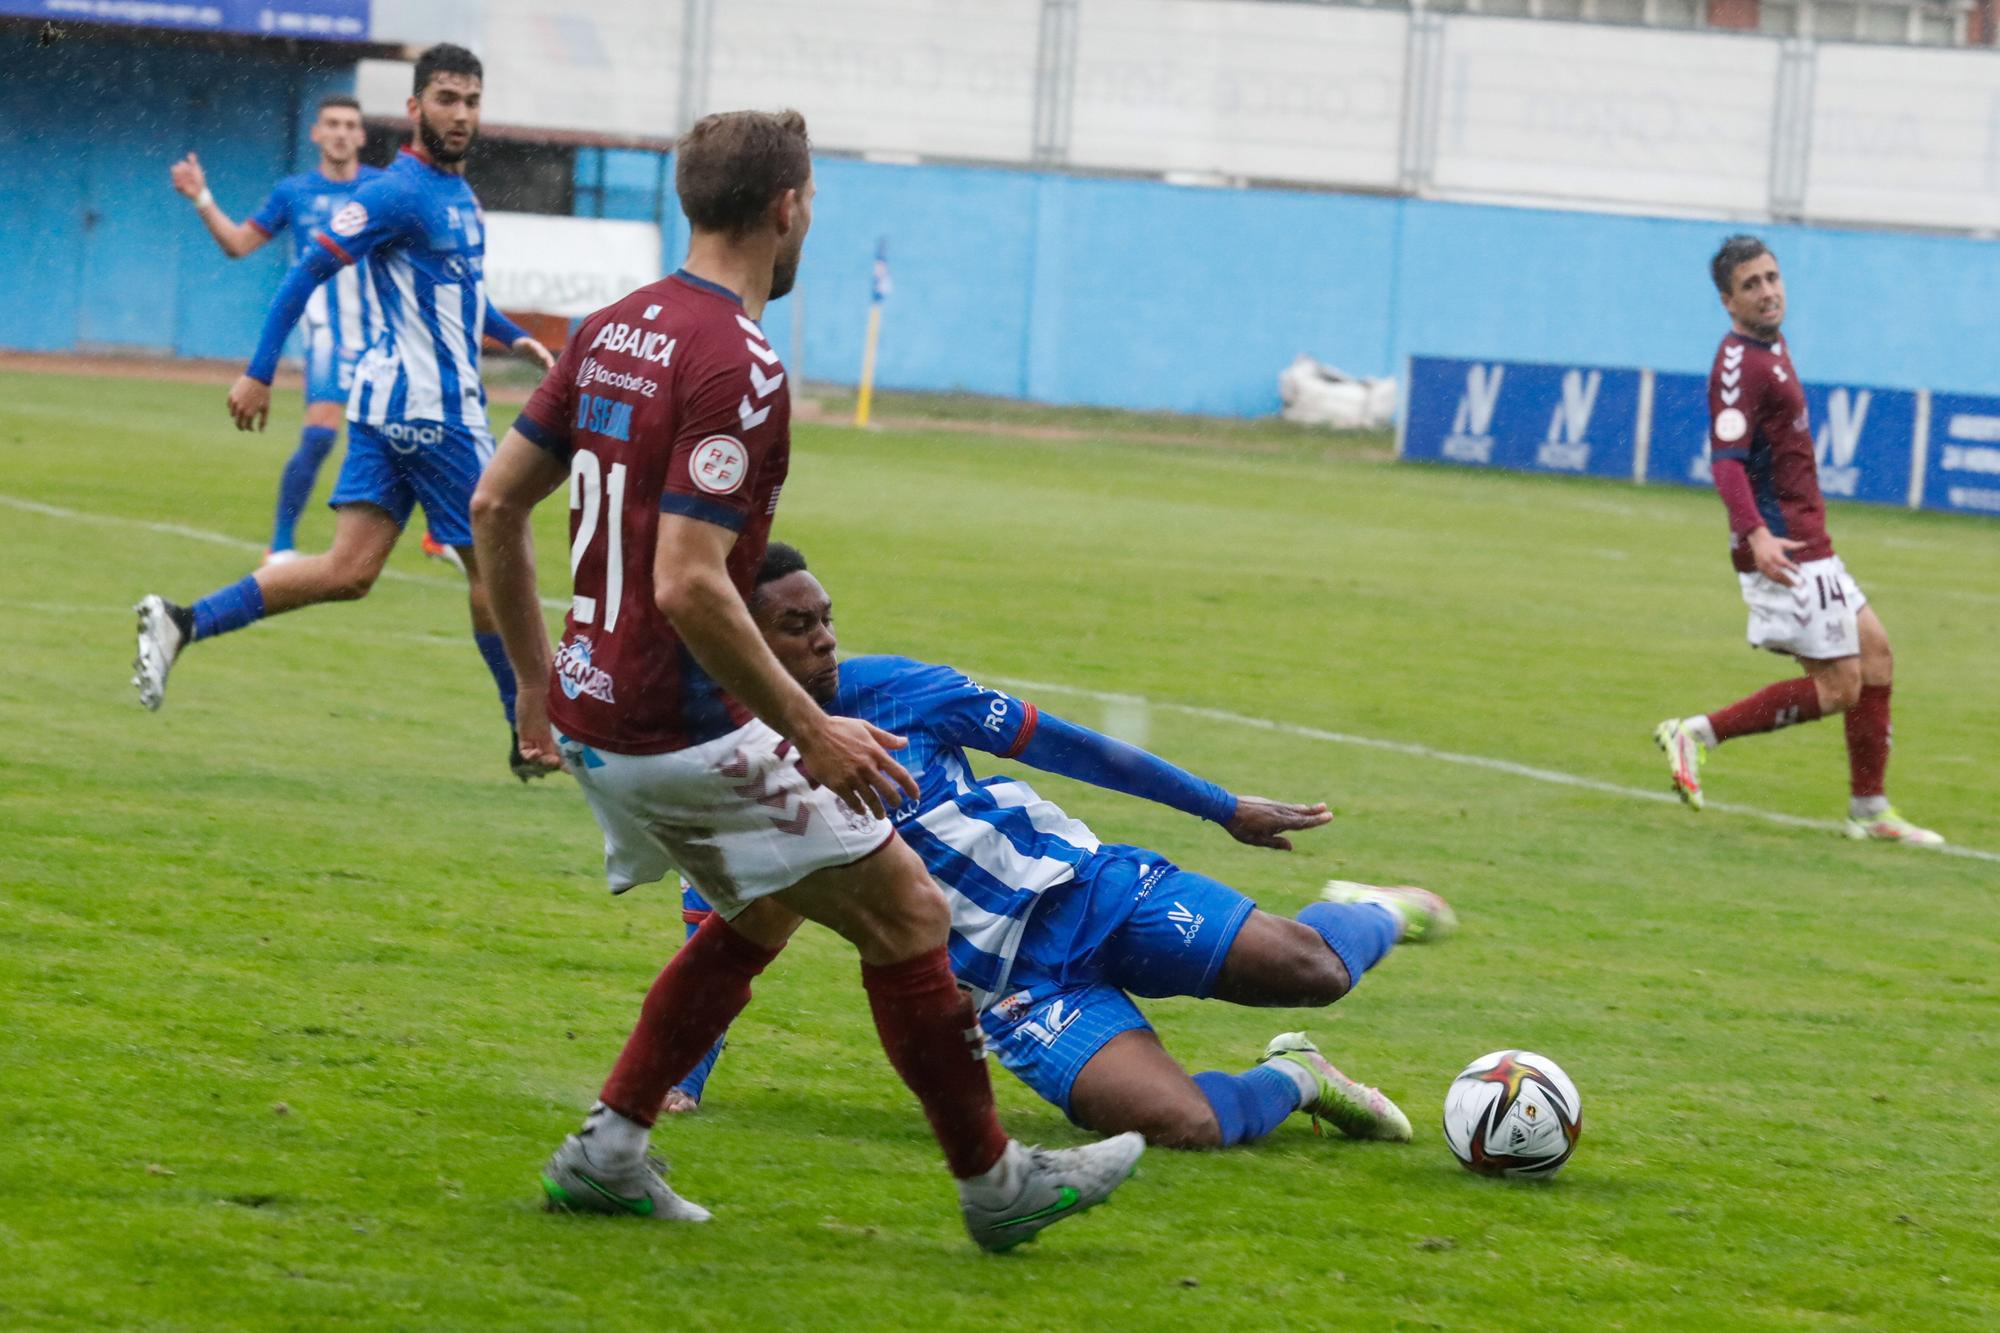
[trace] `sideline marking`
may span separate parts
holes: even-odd
[[[1658,803],[1679,803],[1676,795],[1483,756],[1444,750],[1417,743],[1339,732],[1201,706],[1149,699],[1145,696],[1001,676],[984,677],[1020,690],[1064,694],[1124,708],[1147,708],[1325,743],[1352,746],[1490,771],[1549,784]],[[175,524],[88,513],[0,493],[0,505],[59,519],[126,527],[261,553],[261,545],[224,534]],[[1708,801],[1706,810],[1748,817],[1779,826],[1830,833],[1843,833],[1843,825],[1834,821],[1793,815],[1730,802]],[[1923,851],[2000,864],[2000,853],[1948,843]],[[452,592],[459,586],[451,582],[385,569],[382,577]],[[566,599],[540,598],[546,608],[568,608]]]

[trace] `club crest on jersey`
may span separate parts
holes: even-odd
[[[369,216],[364,206],[359,201],[348,201],[332,218],[327,228],[333,235],[352,238],[362,232],[368,224]]]
[[[725,435],[713,435],[698,442],[689,459],[690,478],[699,489],[711,494],[724,495],[731,494],[741,488],[748,474],[748,457],[745,448],[736,438]]]
[[[615,703],[613,679],[609,673],[592,665],[592,644],[586,635],[564,642],[556,654],[554,667],[558,682],[565,696],[572,700],[584,695],[608,703]]]

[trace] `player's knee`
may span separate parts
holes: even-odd
[[[1222,1146],[1219,1122],[1213,1110],[1205,1101],[1160,1108],[1145,1118],[1147,1122],[1137,1126],[1149,1145],[1169,1149],[1194,1151],[1212,1149]]]
[[[1295,922],[1296,929],[1287,931],[1281,963],[1282,989],[1288,992],[1285,1003],[1294,1007],[1316,1007],[1329,1005],[1340,999],[1351,989],[1352,980],[1339,956],[1315,930]]]
[[[335,563],[326,591],[329,600],[358,600],[368,596],[380,572],[380,566],[368,561],[348,560]]]
[[[1861,672],[1857,670],[1852,672],[1842,672],[1825,679],[1821,685],[1823,711],[1833,713],[1846,712],[1858,702],[1862,684]]]

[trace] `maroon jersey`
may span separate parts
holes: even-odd
[[[1716,484],[1731,512],[1733,562],[1741,573],[1756,569],[1745,536],[1761,523],[1774,535],[1808,543],[1791,556],[1796,561],[1818,560],[1833,555],[1817,478],[1816,454],[1803,390],[1783,342],[1768,343],[1732,331],[1722,342],[1709,378],[1710,458]],[[1741,481],[1747,477],[1750,505],[1743,504]]]
[[[626,296],[583,322],[514,425],[526,438],[568,461],[573,599],[554,666],[549,712],[555,727],[571,738],[621,754],[656,754],[710,741],[750,721],[750,714],[701,668],[656,604],[653,571],[660,514],[683,515],[739,533],[727,561],[731,579],[748,600],[789,464],[789,394],[780,360],[734,294],[683,271]]]

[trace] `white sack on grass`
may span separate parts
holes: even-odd
[[[1302,354],[1278,376],[1283,418],[1289,421],[1338,429],[1384,428],[1392,424],[1396,403],[1396,385],[1393,377],[1358,378]]]

